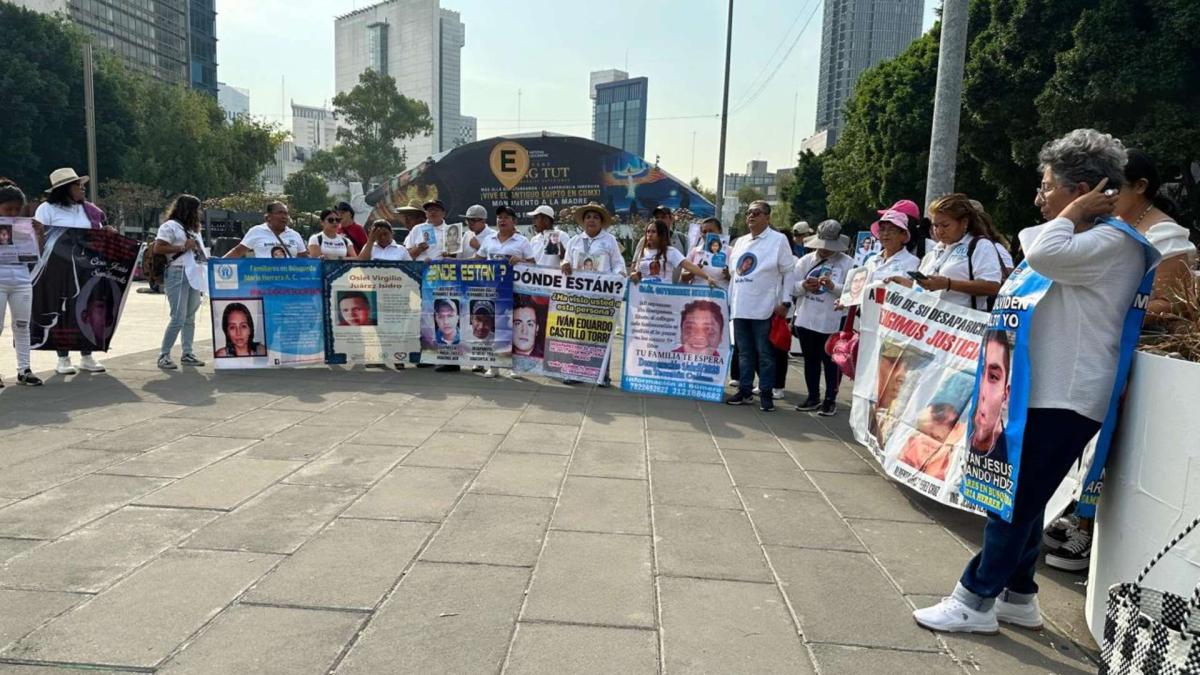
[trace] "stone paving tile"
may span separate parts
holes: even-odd
[[[182,478],[251,445],[255,441],[247,439],[200,436],[185,436],[153,450],[143,453],[132,459],[108,468],[105,473],[121,475],[152,476],[171,478]]]
[[[80,675],[81,671],[75,668],[60,667],[50,667],[39,665],[28,665],[0,663],[0,675]],[[88,675],[127,675],[131,672],[137,672],[128,670],[122,671],[89,668],[84,672]]]
[[[658,578],[662,614],[663,668],[666,673],[815,673],[779,590],[775,585],[700,579]]]
[[[913,493],[911,497],[905,493],[908,489],[880,476],[817,472],[810,471],[808,475],[812,479],[844,517],[931,523],[930,518],[917,507],[917,500],[925,499]]]
[[[420,558],[429,561],[487,563],[507,565],[533,565],[537,560],[542,541],[554,504],[553,500],[536,498],[493,495],[468,494],[464,496]]]
[[[553,531],[548,534],[545,548],[538,562],[521,620],[537,620],[649,628],[655,628],[655,604],[651,545],[648,537],[580,532]]]
[[[24,462],[61,448],[71,446],[84,441],[96,433],[82,430],[55,428],[37,428],[22,432],[20,436],[21,443],[4,442],[4,452],[0,454],[0,469]]]
[[[499,409],[517,411],[522,411],[537,396],[535,391],[521,391],[505,389],[496,391],[481,391],[470,403],[467,407],[471,409]]]
[[[158,491],[141,498],[136,503],[145,505],[229,510],[270,486],[299,467],[303,463],[238,457],[232,457],[209,466]]]
[[[812,548],[865,551],[852,531],[820,494],[815,493],[756,488],[740,488],[740,493],[746,504],[747,512],[754,524],[763,543]]]
[[[649,509],[647,495],[647,483],[642,481],[581,476],[569,476],[566,481],[552,523],[553,528],[563,530],[576,530],[633,534],[650,534]]]
[[[97,410],[80,415],[72,416],[70,424],[73,429],[92,429],[110,431],[124,428],[154,418],[171,414],[183,409],[183,406],[149,402],[135,401],[107,405]]]
[[[950,655],[943,653],[926,653],[886,649],[817,644],[812,646],[816,660],[820,667],[823,675],[860,675],[864,673],[920,673],[924,675],[963,675],[963,670]]]
[[[175,418],[187,418],[213,420],[228,420],[239,416],[268,404],[279,398],[275,395],[265,395],[261,393],[221,393],[220,395],[209,399],[204,403],[185,406],[172,412],[167,416]],[[259,414],[259,418],[265,418],[270,416]],[[222,382],[222,386],[226,386],[231,383]]]
[[[579,426],[568,426],[520,421],[513,426],[499,448],[500,452],[538,453],[560,455],[569,455],[574,447]]]
[[[460,432],[505,435],[522,414],[520,410],[493,409],[485,408],[480,409],[468,408],[449,420],[445,428]]]
[[[450,512],[459,496],[474,476],[475,472],[467,470],[424,467],[397,466],[368,491],[344,513],[348,517],[440,521]]]
[[[360,428],[371,424],[397,411],[397,407],[394,403],[367,401],[345,400],[337,403],[321,414],[309,417],[305,423],[311,426],[330,426],[342,428]]]
[[[585,413],[588,417],[599,419],[607,415],[612,416],[623,415],[642,416],[647,408],[644,397],[630,395],[621,397],[591,397],[588,401]],[[650,404],[649,408],[654,409],[654,405]]]
[[[582,423],[588,400],[587,393],[573,394],[541,392],[533,399],[525,410],[520,421],[525,422],[556,424],[577,427]]]
[[[16,499],[27,497],[120,462],[133,454],[71,448],[66,448],[50,452],[0,470],[0,496]]]
[[[932,634],[918,627],[911,618],[912,609],[867,554],[767,546],[767,552],[798,618],[806,639],[817,642],[935,651],[939,648]]]
[[[263,459],[288,460],[310,460],[323,454],[333,447],[351,437],[358,431],[358,427],[313,426],[307,423],[301,423],[282,431],[267,439],[257,442],[240,454],[245,457],[253,457]]]
[[[893,578],[905,594],[949,594],[972,554],[940,525],[863,520],[854,520],[849,523],[866,544],[872,554]]]
[[[382,419],[368,426],[353,437],[354,443],[415,447],[427,441],[436,431],[442,420],[426,418],[423,413],[416,413],[405,410]],[[422,423],[413,423],[419,419]]]
[[[705,414],[712,434],[718,446],[723,449],[744,449],[775,452],[785,452],[774,435],[766,428],[749,417],[731,420],[727,418],[710,416],[707,412]]]
[[[407,466],[423,466],[452,468],[479,469],[483,467],[501,441],[501,437],[496,435],[458,433],[454,431],[440,431],[406,457],[402,463]]]
[[[567,458],[554,455],[514,453],[497,453],[480,473],[471,489],[471,492],[554,498],[558,496],[563,474],[567,466]]]
[[[606,441],[618,438],[627,443],[644,443],[645,429],[645,419],[639,415],[610,415],[602,414],[593,416],[589,414],[584,417],[580,440]]]
[[[173,417],[158,426],[153,434],[148,434],[142,426],[138,425],[89,437],[74,444],[73,447],[100,450],[124,452],[142,452],[169,443],[213,424],[212,420]]]
[[[647,434],[647,442],[650,460],[721,464],[722,460],[716,445],[708,433],[656,429],[650,428]]]
[[[518,626],[509,660],[504,672],[508,675],[556,675],[562,673],[607,675],[611,673],[656,675],[658,671],[658,643],[656,633],[652,631],[621,628],[566,625],[550,625],[523,623]]]
[[[742,508],[725,467],[720,465],[677,462],[651,462],[651,494],[653,503],[657,505],[665,504],[736,509]]]
[[[307,464],[286,479],[289,484],[334,486],[339,487],[368,486],[385,474],[397,463],[411,451],[407,448],[347,443],[339,446],[327,454]]]
[[[647,406],[646,426],[649,431],[667,431],[685,433],[700,433],[709,436],[709,429],[705,418],[695,406],[685,409],[663,408],[661,400]]]
[[[305,544],[258,584],[244,597],[242,601],[303,606],[371,610],[394,584],[436,527],[429,523],[339,519]]]
[[[0,536],[50,539],[58,537],[84,524],[118,508],[167,483],[164,479],[116,476],[91,475],[34,496],[0,510]]]
[[[334,518],[361,492],[357,489],[285,485],[275,485],[236,509],[202,528],[184,543],[187,547],[290,554]]]
[[[184,538],[216,517],[217,513],[194,510],[126,507],[100,519],[66,536],[10,561],[0,569],[0,585],[30,589],[85,592],[99,592],[116,580]]]
[[[312,392],[314,393],[295,394],[279,398],[264,406],[264,410],[283,410],[317,412],[323,412],[344,401],[354,398],[354,392]]]
[[[19,659],[155,667],[183,641],[277,562],[277,558],[269,555],[210,551],[176,551],[169,552],[92,600],[43,626],[4,651],[1,656]]]
[[[866,474],[877,474],[875,468],[840,441],[785,441],[788,451],[806,471],[818,471]]]
[[[379,673],[475,673],[498,672],[504,659],[530,573],[528,569],[482,565],[449,565],[418,562],[377,613],[336,671],[337,675],[375,675]]]
[[[280,431],[313,417],[313,413],[293,411],[273,411],[269,416],[259,412],[255,412],[208,427],[200,431],[197,435],[257,439],[266,439]]]
[[[736,485],[741,488],[767,488],[803,491],[815,491],[816,487],[788,455],[779,453],[736,450],[723,450],[723,456]]]
[[[235,606],[220,615],[204,633],[157,672],[171,675],[225,673],[242,673],[296,675],[307,673],[318,675],[326,673],[344,646],[355,634],[365,617],[354,613],[254,606]]]
[[[584,475],[602,477],[641,479],[646,479],[645,447],[640,444],[622,443],[586,440],[581,440],[578,444],[568,472],[571,475]]]
[[[745,513],[733,510],[678,506],[654,506],[653,513],[659,574],[754,581],[773,581],[762,552]]]
[[[59,615],[90,597],[78,594],[15,590],[0,590],[0,649],[7,647],[48,620]],[[6,666],[0,665],[0,672]]]
[[[37,540],[0,538],[0,566],[9,560],[29,551],[33,549],[44,542]]]

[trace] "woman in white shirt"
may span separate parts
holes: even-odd
[[[309,257],[314,258],[337,260],[357,257],[357,252],[352,241],[347,237],[339,233],[338,229],[341,221],[338,212],[332,209],[323,209],[320,214],[322,232],[314,234],[308,239],[308,249]]]
[[[705,243],[709,234],[722,235],[722,225],[716,217],[708,217],[701,221],[701,231],[699,241],[695,247],[689,252],[687,260],[703,269],[709,267],[709,262],[712,258],[706,247]],[[685,269],[680,276],[680,283],[695,283],[701,280]],[[728,282],[718,268],[712,276],[722,288],[728,288]],[[727,244],[722,248],[728,248]]]
[[[824,417],[836,414],[836,398],[842,373],[825,349],[825,344],[829,337],[840,329],[845,313],[836,303],[847,274],[854,266],[854,259],[844,253],[849,247],[849,238],[841,233],[841,224],[835,220],[826,220],[818,225],[817,233],[804,241],[804,246],[811,251],[795,263],[793,294],[796,307],[793,322],[803,352],[805,381],[808,391],[806,400],[795,407],[797,411],[816,411]],[[824,399],[820,394],[820,381],[823,372],[826,388]]]
[[[167,256],[168,264],[165,272],[164,289],[170,308],[170,319],[164,334],[157,364],[160,369],[174,369],[178,366],[169,357],[177,337],[182,333],[182,355],[180,361],[183,365],[196,367],[205,365],[193,352],[194,318],[201,302],[201,291],[192,287],[185,273],[189,256],[193,264],[206,262],[201,234],[201,212],[199,198],[188,194],[178,196],[168,210],[168,219],[160,226],[153,245],[153,254]]]
[[[998,244],[987,238],[978,216],[966,195],[955,193],[937,199],[929,206],[928,213],[933,222],[932,233],[937,243],[925,256],[918,270],[925,278],[915,282],[926,291],[941,292],[944,300],[962,306],[985,311],[989,310],[989,300],[998,294],[1002,280],[1002,262]],[[898,276],[890,280],[912,288],[914,280],[907,276]]]
[[[92,229],[93,225],[86,211],[84,186],[90,179],[86,176],[79,177],[74,170],[69,168],[64,168],[53,171],[50,177],[51,186],[45,202],[38,206],[34,216],[35,220],[48,228],[69,228]],[[76,368],[71,362],[68,350],[57,350],[58,360],[55,372],[65,375],[72,375],[78,372]],[[89,372],[105,372],[105,367],[93,359],[91,352],[80,350],[80,368]]]
[[[412,261],[411,256],[406,248],[395,242],[393,229],[388,221],[380,219],[375,221],[371,226],[371,230],[366,243],[358,255],[359,260],[398,261]]]
[[[905,248],[911,237],[908,227],[908,217],[902,212],[886,209],[881,215],[879,220],[871,225],[871,234],[881,243],[881,251],[871,255],[864,264],[868,271],[868,281],[871,283],[884,282],[896,276],[907,278],[907,273],[918,269],[921,261]]]
[[[13,258],[11,263],[0,261],[0,331],[3,330],[5,309],[11,310],[12,320],[13,342],[17,358],[17,379],[20,384],[31,386],[41,385],[43,381],[30,370],[30,350],[29,327],[33,291],[28,265],[24,262]],[[19,217],[26,203],[25,194],[12,181],[0,180],[0,217],[11,218]],[[34,233],[40,251],[44,233],[41,224],[34,221]],[[8,229],[9,243],[12,244],[12,230]],[[0,379],[0,388],[4,384]]]
[[[657,220],[646,226],[643,248],[635,270],[629,275],[632,282],[637,283],[643,280],[664,283],[672,283],[676,268],[681,268],[693,276],[705,281],[711,286],[718,286],[716,279],[708,275],[703,268],[684,258],[683,254],[671,244],[670,230],[664,221]]]
[[[575,214],[576,222],[583,228],[580,233],[571,238],[567,246],[567,256],[560,266],[561,270],[568,275],[576,270],[591,272],[626,274],[626,268],[620,245],[614,236],[605,230],[612,222],[612,217],[602,205],[592,202],[580,208]]]
[[[534,252],[529,239],[516,231],[516,211],[507,205],[501,205],[496,208],[497,230],[495,234],[482,240],[477,253],[478,257],[491,260],[500,260],[508,262],[513,265],[530,263],[534,262]]]

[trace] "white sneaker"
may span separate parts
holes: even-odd
[[[523,377],[518,373],[510,369],[503,371],[504,376],[509,379],[516,380],[523,380]]]
[[[1044,627],[1037,596],[1034,596],[1032,602],[1021,604],[1007,602],[1003,599],[1006,594],[1002,594],[995,602],[995,613],[998,621],[1028,629],[1037,630]]]
[[[730,379],[727,383],[728,388],[729,387],[736,387],[740,386],[740,382],[738,380],[734,379]]]
[[[773,388],[773,400],[781,400],[785,398],[785,390],[778,388]]]
[[[761,391],[759,387],[755,386],[752,390],[752,394],[757,396],[761,395]]]
[[[996,634],[999,630],[996,611],[994,607],[989,611],[981,611],[970,608],[954,597],[946,597],[936,605],[914,611],[913,616],[917,624],[924,628],[937,632],[957,632],[991,634]]]
[[[91,355],[86,355],[81,357],[80,368],[85,371],[95,373],[102,373],[106,371],[105,367],[94,359]]]
[[[69,375],[77,374],[78,370],[72,365],[69,355],[68,357],[59,357],[57,365],[55,370],[58,374]]]
[[[490,367],[483,370],[481,374],[485,378],[495,378],[497,375],[496,369]]]

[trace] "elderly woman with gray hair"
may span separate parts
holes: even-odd
[[[1051,282],[1032,316],[1028,332],[1028,403],[1011,523],[991,514],[986,522],[982,549],[968,564],[952,594],[934,606],[915,611],[916,623],[934,631],[997,633],[998,621],[1034,629],[1042,625],[1034,573],[1040,550],[1045,507],[1053,492],[1103,424],[1116,380],[1125,318],[1148,268],[1142,239],[1132,230],[1098,220],[1113,213],[1117,203],[1116,191],[1125,185],[1126,149],[1118,139],[1091,129],[1078,129],[1046,144],[1038,154],[1042,176],[1034,201],[1047,222],[1019,233],[1029,268]],[[989,457],[1007,457],[1005,435],[1001,428]],[[1009,384],[1002,381],[998,387],[1006,399]]]

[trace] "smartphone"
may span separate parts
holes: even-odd
[[[928,276],[918,271],[910,271],[906,273],[910,278],[917,281],[921,281],[925,280],[929,278]]]

